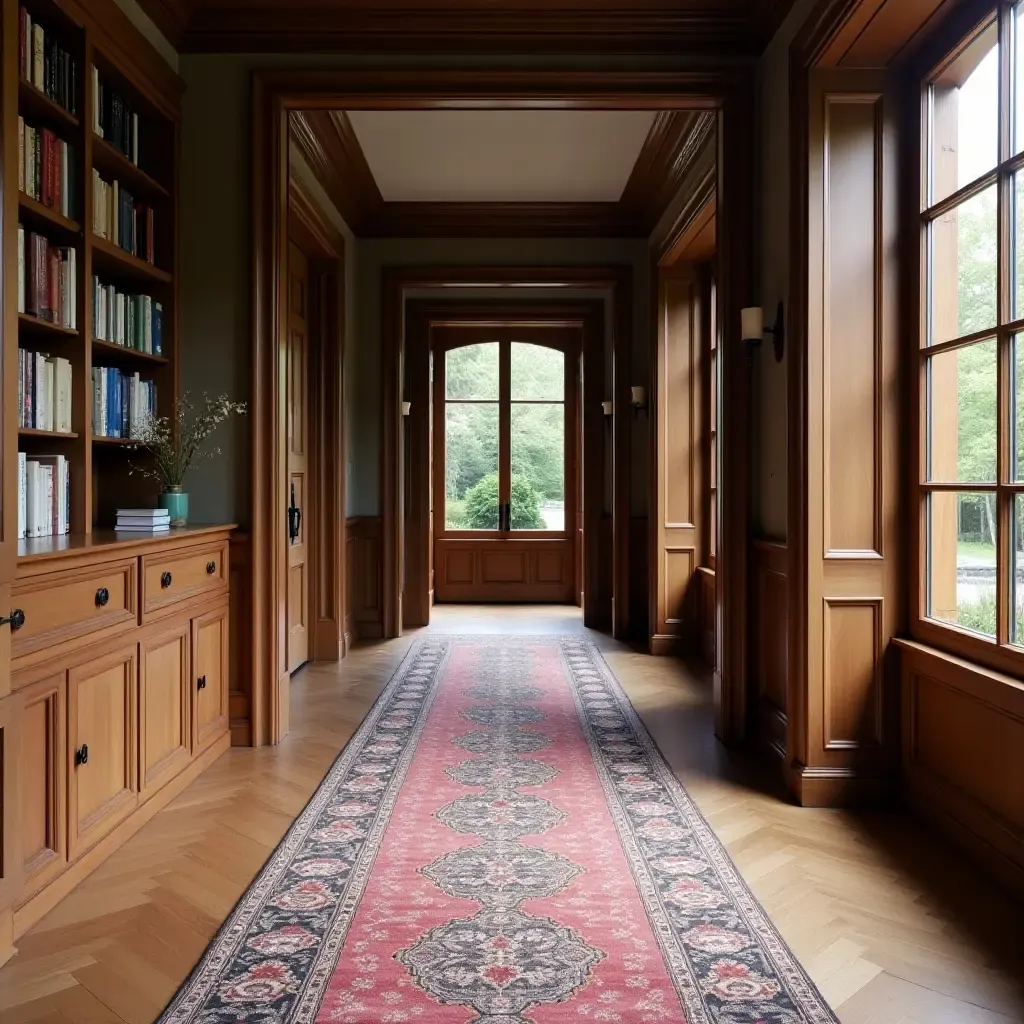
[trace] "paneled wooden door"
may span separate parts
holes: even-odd
[[[577,327],[534,325],[435,325],[432,329],[433,364],[434,596],[436,602],[526,602],[579,603],[577,544],[580,346],[581,332]]]
[[[287,406],[286,411],[289,508],[286,520],[288,528],[287,640],[287,668],[292,673],[308,660],[310,594],[307,535],[309,527],[305,520],[309,507],[307,462],[309,434],[308,369],[309,334],[309,267],[307,257],[293,241],[289,244],[288,269],[287,376]]]

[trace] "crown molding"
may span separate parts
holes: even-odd
[[[291,114],[291,138],[321,186],[355,235],[370,237],[648,237],[678,193],[691,169],[713,142],[716,114],[707,110],[658,111],[619,202],[538,202],[384,202],[346,113],[335,110],[303,111]]]

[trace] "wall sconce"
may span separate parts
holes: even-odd
[[[741,310],[741,335],[744,342],[753,346],[758,346],[762,343],[764,334],[771,334],[773,338],[773,348],[776,361],[781,361],[783,357],[785,338],[784,305],[780,299],[777,308],[776,317],[774,325],[770,327],[764,327],[764,315],[761,307],[749,307]]]
[[[612,400],[604,400],[602,403],[602,408],[603,414],[607,417],[613,416],[614,410],[614,404]]]
[[[403,401],[401,406],[402,416],[407,418],[411,412],[411,401]]]
[[[635,416],[642,410],[647,410],[646,389],[642,386],[631,386],[631,403],[633,407]]]

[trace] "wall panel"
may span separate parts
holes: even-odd
[[[346,557],[347,605],[346,638],[379,639],[383,634],[381,587],[382,582],[381,541],[382,524],[379,517],[353,517],[346,520]]]
[[[788,555],[786,544],[760,539],[753,542],[752,577],[755,598],[752,604],[750,676],[755,694],[755,724],[760,745],[780,757],[784,757],[786,749],[789,607]]]

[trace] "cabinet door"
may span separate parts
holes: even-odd
[[[140,648],[139,705],[139,745],[140,789],[146,798],[179,772],[191,759],[192,739],[190,712],[190,639],[189,624],[187,620],[177,626],[142,642]]]
[[[193,661],[193,695],[194,751],[197,755],[228,728],[228,607],[223,608],[192,619]]]
[[[132,645],[70,669],[68,680],[68,841],[70,858],[74,859],[126,817],[137,804],[135,725],[136,718],[137,646]]]
[[[19,781],[21,862],[24,874],[19,903],[25,900],[63,871],[67,861],[66,830],[66,676],[63,672],[36,682],[22,691],[21,744]]]

